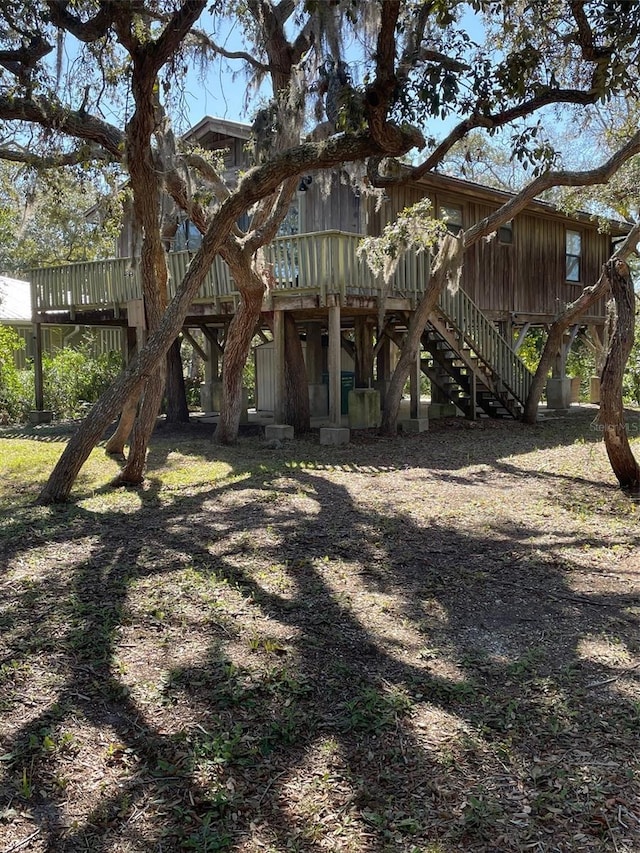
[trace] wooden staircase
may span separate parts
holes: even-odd
[[[501,336],[493,324],[461,288],[452,294],[447,288],[441,295],[439,302],[422,335],[422,343],[425,354],[421,360],[422,371],[470,420],[482,417],[520,419],[533,377],[507,340]]]

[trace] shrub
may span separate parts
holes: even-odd
[[[121,354],[113,351],[95,356],[91,351],[91,342],[87,339],[79,349],[64,348],[52,354],[43,355],[44,401],[45,408],[50,409],[60,418],[78,417],[83,414],[88,404],[94,403],[109,386],[123,367]]]
[[[22,420],[26,417],[26,413],[32,405],[32,387],[24,375],[24,371],[19,371],[16,366],[14,354],[16,350],[24,348],[25,342],[14,329],[6,326],[0,326],[0,421],[9,422]]]

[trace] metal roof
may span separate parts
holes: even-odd
[[[12,321],[31,322],[32,311],[31,306],[31,294],[29,282],[10,278],[5,276],[0,276],[0,322],[7,324]]]

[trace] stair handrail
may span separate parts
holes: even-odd
[[[497,378],[514,397],[524,406],[533,380],[532,374],[510,344],[498,331],[489,319],[461,287],[454,292],[445,287],[440,296],[439,307],[445,317],[464,341],[493,372]]]

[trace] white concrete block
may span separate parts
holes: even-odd
[[[283,424],[269,424],[265,426],[265,440],[279,440],[294,439],[294,426]]]
[[[320,444],[325,445],[339,445],[348,444],[350,440],[350,431],[348,428],[336,427],[322,427],[320,430]]]
[[[400,425],[403,432],[410,433],[418,433],[428,431],[429,425],[429,418],[417,418],[415,419],[408,419],[401,421]]]

